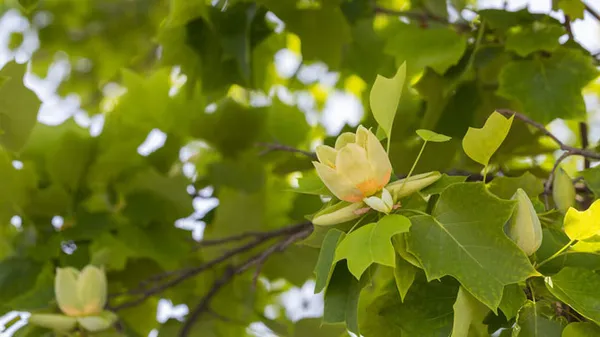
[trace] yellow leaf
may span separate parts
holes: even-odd
[[[600,200],[596,200],[586,211],[578,211],[573,208],[569,208],[565,216],[564,223],[565,232],[571,240],[584,240],[600,234]]]

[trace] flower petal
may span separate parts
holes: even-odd
[[[62,312],[69,316],[76,316],[81,314],[83,310],[83,306],[76,290],[80,272],[76,269],[71,267],[65,268],[57,268],[56,272],[54,288],[55,288],[55,295],[58,306]]]
[[[316,214],[312,220],[312,224],[322,226],[334,225],[346,222],[357,218],[361,216],[361,214],[356,212],[365,206],[362,202],[350,203],[343,201],[336,204],[326,208]]]
[[[363,199],[363,202],[367,204],[370,207],[375,210],[386,214],[390,212],[392,207],[388,207],[385,202],[381,198],[373,196],[368,198]]]
[[[386,205],[387,206],[391,208],[392,206],[393,208],[393,199],[389,191],[385,188],[383,188],[382,193],[382,199]]]
[[[77,290],[83,306],[84,314],[89,315],[97,314],[103,311],[107,298],[107,283],[106,276],[103,270],[91,265],[87,265],[81,272],[77,286]]]
[[[353,143],[355,142],[356,138],[355,134],[350,132],[345,132],[338,136],[337,140],[336,138],[335,148],[337,151],[348,144]]]
[[[349,179],[351,183],[355,186],[369,179],[373,178],[373,171],[369,162],[368,162],[366,150],[356,144],[349,144],[338,151],[338,155],[336,159],[336,171]]]
[[[49,329],[62,332],[67,332],[73,330],[76,326],[77,322],[76,318],[63,315],[59,314],[32,314],[28,319],[28,323],[32,325]]]
[[[330,167],[335,168],[335,163],[337,155],[337,150],[329,146],[325,145],[321,145],[316,147],[316,154],[319,161],[324,164]]]
[[[369,132],[367,134],[366,145],[365,149],[366,149],[368,159],[371,164],[378,183],[384,186],[389,182],[391,176],[392,168],[388,155],[381,143],[373,133]]]
[[[359,126],[356,133],[356,144],[360,146],[361,147],[366,149],[367,142],[368,140],[368,136],[371,132],[363,126],[359,124]]]
[[[350,202],[357,202],[362,200],[363,196],[362,192],[357,188],[344,176],[339,174],[332,168],[319,162],[313,161],[317,173],[320,178],[327,187],[338,199]]]

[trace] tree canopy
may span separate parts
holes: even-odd
[[[575,337],[600,336],[600,141],[590,123],[597,108],[585,102],[600,99],[600,54],[579,44],[571,25],[585,16],[600,22],[600,14],[584,0],[551,1],[557,15],[500,9],[481,9],[470,0],[1,0],[0,13],[24,18],[8,38],[8,58],[0,73],[0,313],[23,312],[24,322],[10,321],[16,337],[164,337],[282,336],[450,337]],[[321,317],[296,317],[285,310],[282,295],[311,281],[325,303]],[[42,107],[42,94],[31,84],[44,77],[60,97],[77,97],[78,108]],[[182,319],[156,320],[160,298],[190,308]],[[355,103],[352,111],[331,107],[342,98]],[[43,122],[43,114],[63,115],[58,122]]]

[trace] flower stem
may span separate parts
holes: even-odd
[[[560,255],[573,244],[576,240],[572,240],[570,241],[558,251],[554,254],[537,265],[537,267],[539,267],[552,260]]]
[[[418,163],[423,152],[427,143],[427,140],[425,140],[417,156],[417,157],[403,183],[400,189],[401,190],[403,189],[406,183],[407,183],[413,172],[416,167],[417,163]]]

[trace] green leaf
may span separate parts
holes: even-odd
[[[391,287],[388,291],[377,297],[372,303],[367,306],[361,319],[361,333],[365,336],[390,337],[430,337],[449,336],[452,330],[453,305],[458,289],[458,285],[450,280],[444,280],[444,282],[427,282],[423,277],[418,277],[402,303],[398,291]]]
[[[38,111],[41,103],[36,94],[25,86],[23,81],[27,68],[26,64],[21,65],[14,62],[8,62],[0,71],[0,77],[5,79],[0,87],[0,145],[11,151],[19,151],[25,144],[37,120]]]
[[[527,298],[522,288],[517,284],[511,284],[504,287],[502,298],[499,307],[502,311],[506,317],[509,320],[517,316],[518,313],[523,306],[527,300]]]
[[[600,197],[600,166],[594,166],[596,167],[589,168],[582,171],[579,173],[583,176],[586,186],[595,194],[596,198]]]
[[[580,0],[558,0],[558,7],[563,10],[564,14],[569,16],[571,20],[580,19],[584,19],[585,4]]]
[[[323,323],[338,323],[345,322],[347,329],[357,334],[359,333],[358,322],[358,303],[360,292],[362,288],[361,281],[358,281],[348,270],[346,262],[337,263],[332,275],[324,296],[324,306]]]
[[[506,42],[506,50],[513,51],[523,58],[530,54],[537,51],[543,51],[552,52],[560,46],[559,39],[565,32],[564,28],[560,25],[536,21],[529,26],[517,26],[509,30]]]
[[[415,25],[400,24],[394,29],[392,29],[393,33],[387,41],[385,48],[386,53],[394,56],[396,60],[396,64],[400,64],[406,62],[409,73],[418,71],[426,67],[430,67],[439,74],[443,74],[452,66],[458,63],[464,53],[467,44],[466,37],[458,34],[453,30],[448,28],[430,27],[427,29],[423,29]]]
[[[277,143],[292,146],[297,146],[305,141],[310,130],[310,127],[307,122],[304,113],[296,106],[292,106],[285,104],[278,99],[275,99],[270,108],[266,123],[266,127],[270,137]]]
[[[419,192],[423,195],[428,195],[439,194],[443,192],[446,188],[453,184],[465,182],[468,177],[464,176],[451,176],[444,173],[441,178],[429,186]]]
[[[263,274],[270,279],[274,280],[281,278],[298,287],[300,287],[304,284],[311,278],[311,274],[319,256],[319,251],[313,247],[293,245],[289,247],[284,251],[269,258],[261,270]]]
[[[378,75],[371,89],[369,99],[371,110],[375,119],[381,128],[386,134],[388,138],[390,138],[395,117],[399,101],[401,97],[406,76],[406,65],[404,62],[398,69],[393,78],[388,78]]]
[[[294,333],[290,337],[305,337],[309,336],[314,337],[337,337],[346,336],[345,330],[342,326],[336,325],[323,325],[320,318],[305,318],[296,322],[293,329]]]
[[[554,274],[558,272],[562,269],[567,266],[584,268],[592,270],[596,270],[600,269],[600,253],[579,252],[571,248],[571,249],[549,261],[540,267],[540,271],[546,275]],[[537,261],[542,261],[557,253],[561,249],[570,241],[569,237],[562,230],[544,228],[543,233],[543,239],[542,244],[536,253]]]
[[[333,195],[324,184],[322,180],[313,171],[309,173],[303,173],[302,177],[298,178],[298,187],[293,189],[294,192],[307,194],[333,196]]]
[[[415,266],[405,260],[397,253],[396,260],[396,264],[394,268],[394,275],[396,286],[398,290],[401,299],[403,302],[409,290],[415,279],[415,276],[418,270]]]
[[[305,60],[318,60],[324,62],[332,68],[338,68],[342,57],[342,50],[343,46],[351,42],[351,34],[350,27],[342,12],[338,6],[325,5],[317,9],[295,10],[271,8],[275,14],[285,22],[288,29],[299,36],[302,41],[302,55]],[[276,4],[277,0],[270,1]],[[280,3],[275,6],[282,6]]]
[[[434,210],[432,216],[419,216],[411,217],[412,226],[408,238],[408,251],[414,254],[422,264],[428,279],[437,279],[445,275],[454,276],[475,297],[495,312],[501,300],[504,286],[523,281],[529,277],[537,274],[526,256],[503,232],[503,226],[512,214],[515,202],[502,200],[490,194],[482,183],[458,183],[450,186],[442,193]]]
[[[337,229],[330,229],[325,236],[322,243],[317,262],[315,266],[314,273],[316,276],[314,294],[318,293],[325,289],[331,277],[333,270],[336,249],[340,241],[345,237],[345,233]]]
[[[586,211],[579,211],[573,208],[569,208],[564,219],[564,230],[565,232],[571,240],[585,240],[600,234],[600,223],[597,221],[600,215],[600,200],[596,200]]]
[[[550,292],[560,300],[567,304],[583,316],[600,325],[600,294],[598,290],[600,287],[600,274],[583,268],[566,267],[557,274],[550,277],[546,278],[546,286]]]
[[[420,129],[416,130],[417,135],[425,141],[436,142],[445,142],[450,140],[453,138],[448,136],[424,129]]]
[[[600,326],[597,325],[591,322],[574,322],[567,325],[564,330],[561,337],[591,337],[600,336]]]
[[[557,118],[570,119],[581,118],[585,116],[585,106],[581,90],[592,80],[597,76],[598,72],[593,64],[593,60],[576,49],[559,49],[548,58],[538,58],[531,60],[514,61],[506,65],[500,74],[498,95],[515,101],[519,110],[538,122],[546,124]]]
[[[562,326],[558,322],[550,320],[540,315],[536,309],[536,303],[528,301],[519,313],[517,320],[517,326],[514,331],[518,331],[518,337],[561,337]]]
[[[375,263],[393,267],[395,266],[395,252],[391,240],[394,235],[408,231],[411,225],[409,219],[403,216],[391,214],[384,217],[377,222],[368,224],[346,235],[337,247],[335,260],[339,261],[343,259],[347,260],[349,270],[358,280],[367,268]]]
[[[503,199],[510,199],[516,192],[519,188],[523,189],[532,200],[536,199],[545,190],[541,180],[529,172],[525,172],[523,175],[516,177],[508,177],[504,176],[496,177],[487,185],[490,192]]]
[[[38,277],[42,272],[43,268],[42,264],[26,258],[18,257],[11,257],[0,262],[0,299],[3,305],[4,304],[30,291],[35,287]]]
[[[454,312],[454,320],[452,333],[451,337],[466,337],[471,336],[470,331],[478,336],[482,336],[487,335],[487,327],[482,323],[489,310],[486,306],[476,299],[462,287],[460,286],[456,301],[453,306]]]
[[[201,17],[205,20],[209,21],[208,12],[206,6],[206,1],[202,0],[170,0],[169,13],[167,17],[167,24],[174,26],[184,25],[196,18]]]
[[[506,118],[498,112],[494,112],[489,117],[482,128],[474,128],[470,127],[463,139],[462,144],[465,153],[473,160],[485,166],[487,166],[492,156],[498,149],[508,134],[514,117]]]

